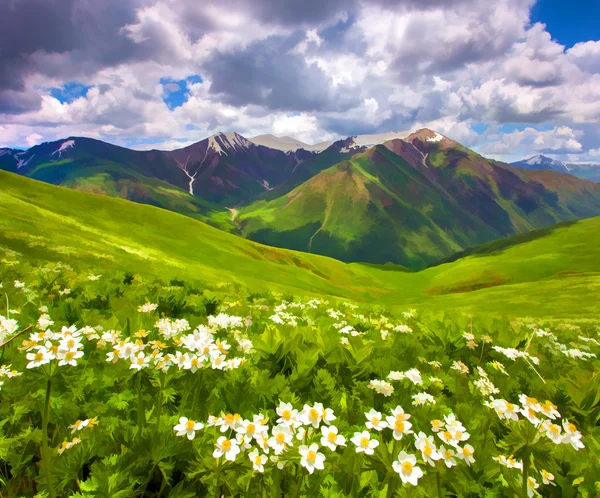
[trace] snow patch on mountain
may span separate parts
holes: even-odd
[[[430,142],[435,143],[439,142],[444,139],[443,135],[440,134],[436,132],[434,132],[434,136],[427,138],[427,141]]]
[[[24,153],[23,151],[22,153],[16,154],[13,156],[17,162],[17,169],[19,169],[24,166],[28,166],[26,165],[34,158],[35,154],[26,159],[22,159],[18,156]]]
[[[254,144],[242,136],[234,132],[220,132],[208,138],[208,145],[207,149],[212,149],[220,155],[227,155],[230,153],[238,151],[248,151]]]
[[[0,148],[0,157],[4,155],[9,154],[11,153],[11,149],[6,148],[2,148],[1,150]]]
[[[62,155],[62,153],[70,148],[74,148],[75,144],[75,140],[67,140],[63,142],[62,142],[61,146],[57,150],[52,153],[52,155],[54,155],[58,153],[58,158],[60,159]]]

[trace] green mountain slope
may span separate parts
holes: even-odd
[[[561,222],[600,214],[600,185],[551,171],[528,171],[485,159],[455,142],[429,130],[421,130],[404,140],[395,140],[376,146],[316,175],[287,194],[275,199],[258,201],[240,210],[237,222],[242,233],[250,239],[276,246],[323,254],[343,260],[377,263],[393,262],[415,269],[422,268],[461,249]]]
[[[138,273],[144,278],[167,280],[184,277],[217,287],[220,282],[236,283],[253,291],[274,290],[302,295],[327,295],[386,305],[398,310],[414,307],[421,311],[462,310],[466,312],[493,312],[516,316],[589,316],[600,312],[600,307],[595,296],[600,284],[600,217],[556,226],[487,245],[455,261],[417,272],[407,272],[398,267],[343,263],[326,257],[267,247],[221,231],[193,219],[153,207],[53,186],[0,171],[0,249],[19,251],[23,260],[61,261],[97,274],[113,269]]]

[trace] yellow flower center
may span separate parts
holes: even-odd
[[[70,351],[65,354],[65,359],[69,361],[73,359],[75,355],[75,353]]]
[[[283,433],[278,433],[275,438],[277,442],[282,443],[285,441],[285,434]]]
[[[316,458],[317,456],[315,452],[311,450],[309,450],[306,456],[307,461],[312,464],[316,461]]]
[[[399,421],[403,421],[407,419],[406,415],[403,413],[398,413],[396,416],[396,420]]]
[[[251,423],[247,425],[246,430],[247,433],[253,433],[256,429],[255,425],[252,423]]]
[[[456,436],[454,437],[458,440],[461,440],[463,436],[463,433],[460,431],[456,431]]]
[[[256,465],[261,465],[262,463],[262,459],[260,455],[257,455],[254,460]]]
[[[369,445],[369,438],[365,437],[362,437],[360,440],[360,446],[364,448],[367,448]]]
[[[319,412],[315,409],[314,408],[310,410],[308,415],[311,420],[317,420],[319,417]]]
[[[472,455],[472,453],[470,449],[465,447],[464,449],[463,447],[463,455],[466,457],[468,457]]]
[[[227,452],[232,448],[232,444],[230,440],[224,440],[221,445],[223,450],[226,452]]]
[[[335,443],[338,435],[333,432],[329,432],[328,437],[327,435],[327,440],[330,442]]]
[[[188,420],[185,425],[185,426],[188,431],[194,429],[195,424],[193,420]]]
[[[233,424],[234,420],[234,416],[231,414],[226,414],[224,417],[224,419],[225,423],[229,425]]]
[[[143,357],[137,357],[137,363],[138,365],[142,365],[144,362],[145,358]]]
[[[404,461],[401,466],[403,474],[411,474],[413,469],[413,467],[412,463],[408,461]]]
[[[35,354],[34,361],[40,361],[42,360],[44,356],[42,352],[38,352]]]
[[[560,428],[555,424],[550,424],[549,427],[549,431],[553,433],[554,434],[559,434],[560,430]]]
[[[454,438],[453,437],[452,434],[448,431],[444,431],[443,436],[445,440],[450,441]]]
[[[432,447],[428,444],[425,445],[423,452],[426,456],[430,457],[432,455],[433,451]]]
[[[450,459],[452,456],[452,451],[450,450],[445,450],[444,453],[444,458],[446,459]]]
[[[69,339],[67,342],[68,349],[69,348],[73,348],[75,344],[75,341],[73,339]]]
[[[281,417],[285,420],[289,420],[291,417],[291,411],[287,409],[284,409],[282,412]]]
[[[394,426],[395,430],[399,432],[404,432],[405,428],[405,426],[404,422],[400,420],[396,420]]]
[[[577,430],[576,426],[574,424],[570,423],[567,426],[570,432],[576,432]]]
[[[379,424],[380,420],[378,417],[374,416],[371,420],[372,425],[376,425],[375,426]]]
[[[507,402],[506,405],[506,410],[510,412],[514,412],[515,408],[515,405],[509,402]]]

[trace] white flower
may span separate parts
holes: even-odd
[[[423,392],[419,393],[412,396],[414,406],[418,406],[428,404],[436,404],[436,402],[433,396],[427,393]]]
[[[553,482],[555,478],[553,474],[543,469],[542,468],[541,472],[543,483],[543,484],[547,485],[551,485],[555,486],[556,484]]]
[[[404,372],[405,377],[412,381],[415,385],[419,385],[423,384],[423,381],[420,373],[418,369],[414,368]]]
[[[378,393],[388,397],[392,395],[394,391],[394,387],[389,383],[385,381],[381,380],[374,379],[369,383],[367,387],[374,390]]]
[[[422,452],[422,456],[425,462],[430,464],[431,466],[435,466],[435,461],[440,460],[442,457],[437,451],[433,438],[433,436],[427,436],[421,431],[416,437],[415,446],[418,450]]]
[[[220,432],[224,433],[229,430],[234,430],[241,421],[242,419],[239,414],[232,414],[230,413],[226,414],[222,413],[220,418],[217,419],[215,423],[216,426],[220,426]]]
[[[147,302],[146,303],[140,306],[138,306],[138,312],[143,313],[148,313],[154,311],[158,308],[158,305],[153,303]]]
[[[293,435],[292,431],[290,427],[286,425],[278,425],[273,428],[272,433],[272,437],[268,439],[267,443],[269,447],[273,449],[276,455],[280,454],[284,451],[286,447],[292,445],[292,441]]]
[[[176,436],[181,436],[186,435],[189,440],[193,440],[195,437],[195,432],[200,430],[204,428],[204,425],[202,423],[196,422],[185,417],[181,417],[179,420],[179,424],[174,426],[174,430],[177,431]]]
[[[550,420],[546,420],[541,424],[541,429],[547,437],[551,440],[556,444],[560,444],[563,442],[562,427],[559,425],[555,424]]]
[[[457,457],[465,461],[465,462],[469,466],[476,461],[473,456],[474,452],[474,448],[471,445],[467,444],[461,448],[457,446]]]
[[[486,405],[495,410],[497,414],[500,419],[513,420],[519,420],[518,414],[521,410],[519,406],[502,399],[493,399]]]
[[[241,451],[236,440],[227,438],[224,436],[218,437],[218,439],[213,452],[213,458],[219,458],[225,456],[226,460],[235,461],[236,457]]]
[[[78,359],[84,356],[84,352],[76,349],[61,349],[59,346],[56,357],[59,360],[58,365],[61,366],[67,365],[76,366]]]
[[[523,461],[518,461],[511,455],[507,457],[503,455],[498,455],[500,456],[492,457],[493,461],[494,460],[510,469],[514,468],[518,469],[522,471],[523,469]]]
[[[405,376],[404,372],[396,371],[391,371],[388,375],[388,380],[395,381],[399,381],[404,379],[406,377]]]
[[[299,452],[301,456],[301,460],[300,462],[303,467],[307,469],[311,475],[315,469],[322,470],[324,467],[325,456],[319,452],[319,448],[317,444],[313,442],[308,448],[305,444],[299,447]]]
[[[245,440],[249,442],[254,438],[258,441],[259,436],[268,430],[268,428],[260,423],[258,420],[253,421],[247,420],[242,420],[235,429],[236,432],[245,436]]]
[[[419,478],[423,476],[422,470],[415,465],[417,461],[415,456],[402,451],[398,456],[397,460],[392,463],[393,468],[399,475],[403,483],[408,483],[416,487]]]
[[[362,432],[355,432],[353,438],[352,436],[351,441],[356,447],[356,453],[359,453],[363,452],[367,455],[374,455],[374,449],[379,445],[379,441],[371,439],[371,435],[367,430]]]
[[[296,434],[295,436],[298,441],[302,441],[305,439],[306,433],[306,429],[303,428],[305,427],[299,427],[296,432]]]
[[[387,423],[384,421],[382,421],[382,414],[372,408],[369,412],[364,412],[367,419],[366,426],[368,429],[372,429],[378,431],[380,431],[387,427]]]
[[[130,369],[135,369],[139,371],[140,370],[149,366],[149,361],[150,363],[151,356],[146,356],[143,351],[138,351],[137,355],[133,354],[131,355],[130,360],[131,362]]]
[[[87,427],[89,423],[89,419],[85,419],[87,420],[77,420],[74,424],[69,426],[69,429],[71,429],[71,434],[72,434],[77,431],[81,431]]]
[[[430,422],[432,427],[432,432],[437,433],[441,431],[444,427],[445,423],[440,420],[436,419]]]
[[[24,289],[25,285],[23,282],[16,280],[14,282],[14,287],[18,289]]]
[[[534,477],[528,477],[527,482],[527,487],[528,497],[532,497],[539,494],[536,490],[539,488],[539,482],[538,484]]]
[[[35,368],[48,363],[56,356],[48,349],[53,345],[48,341],[45,346],[38,346],[35,353],[31,352],[26,354],[26,358],[29,362],[26,366],[27,369]]]
[[[461,373],[465,375],[469,373],[469,369],[463,362],[459,361],[454,361],[451,367],[451,369],[456,370]]]
[[[346,438],[343,436],[338,434],[338,429],[334,426],[325,427],[327,426],[322,426],[321,429],[322,434],[321,441],[321,445],[327,447],[332,451],[336,450],[337,446],[346,446]]]
[[[265,472],[264,471],[264,464],[267,462],[268,458],[266,455],[261,455],[256,447],[253,451],[248,454],[248,456],[253,465],[253,469],[261,473]]]
[[[454,458],[455,452],[454,450],[450,448],[445,448],[442,444],[439,448],[439,453],[443,459],[446,466],[446,467],[450,468],[457,465],[456,459]]]
[[[569,423],[567,419],[563,419],[563,428],[565,432],[563,439],[563,443],[570,444],[576,450],[580,449],[585,447],[581,441],[582,435],[577,429],[575,425],[571,423]]]
[[[326,411],[321,403],[315,403],[312,407],[306,404],[304,406],[302,411],[299,415],[299,420],[305,425],[311,425],[315,428],[318,428],[325,415],[326,417]],[[332,417],[335,419],[335,416]]]
[[[71,290],[70,288],[66,288],[60,291],[59,290],[59,295],[67,295],[71,294]]]

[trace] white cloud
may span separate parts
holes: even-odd
[[[138,9],[130,12],[111,38],[110,52],[104,53],[102,44],[86,45],[81,54],[76,51],[39,50],[29,55],[30,67],[24,73],[23,92],[3,91],[0,84],[0,110],[3,97],[14,102],[18,96],[39,101],[39,109],[30,102],[0,116],[2,145],[22,145],[74,135],[87,135],[125,144],[151,140],[168,148],[198,140],[218,131],[234,130],[249,136],[262,133],[294,136],[309,143],[346,135],[431,127],[463,143],[493,154],[530,154],[542,149],[587,157],[600,148],[600,135],[591,130],[600,123],[600,41],[580,42],[569,50],[555,41],[543,24],[530,24],[529,12],[534,0],[465,0],[439,1],[333,0],[329,2],[310,0],[303,10],[288,2],[209,0],[202,2],[187,0],[137,1]],[[178,80],[200,73],[204,82],[188,85],[189,101],[171,111],[162,100],[166,95],[160,78]],[[74,80],[92,87],[87,94],[66,104],[50,96],[48,89]],[[505,134],[489,131],[480,136],[470,128],[473,123],[486,123],[492,131],[505,123],[530,125],[522,131]],[[135,4],[124,3],[122,8],[131,10]]]

